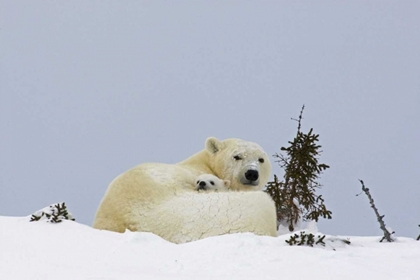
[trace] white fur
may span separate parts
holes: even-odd
[[[152,232],[172,242],[179,243],[196,240],[209,236],[239,232],[251,232],[261,235],[276,236],[276,217],[274,204],[270,197],[261,191],[268,180],[271,169],[270,162],[266,153],[257,144],[238,139],[229,139],[221,141],[211,137],[206,140],[205,149],[177,164],[148,163],[139,165],[120,175],[111,182],[99,207],[94,222],[94,228],[122,232],[126,230]],[[240,192],[196,192],[195,179],[202,174],[212,174],[220,178],[230,181],[230,190],[236,190]],[[258,179],[251,179],[246,175],[249,170],[259,174]]]
[[[165,221],[164,224],[151,217],[148,221],[149,228],[145,231],[151,231],[165,239],[175,243],[184,243],[208,237],[226,234],[244,232],[250,232],[259,235],[277,236],[276,228],[275,207],[270,196],[262,191],[253,191],[251,192],[187,192],[180,195],[165,202],[157,208],[157,215],[161,220]]]

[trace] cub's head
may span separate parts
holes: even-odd
[[[211,137],[206,140],[206,150],[209,156],[209,163],[216,176],[230,181],[230,190],[262,190],[269,178],[271,171],[271,166],[269,158],[262,148],[257,143],[249,142],[239,139],[228,139],[221,141],[213,137]]]
[[[230,181],[226,180],[223,180],[212,174],[203,174],[199,176],[198,176],[196,180],[196,184],[197,190],[201,191],[208,191],[212,190],[217,191],[229,191]]]

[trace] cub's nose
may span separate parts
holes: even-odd
[[[202,187],[206,186],[206,182],[204,181],[200,181],[199,186]]]
[[[257,170],[249,169],[251,170],[246,171],[245,176],[246,179],[253,182],[258,180],[259,176],[259,174]]]

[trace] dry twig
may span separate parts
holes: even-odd
[[[363,181],[359,179],[359,180],[362,185],[362,189],[368,197],[370,204],[374,211],[376,215],[378,221],[380,225],[381,230],[384,232],[384,236],[383,237],[380,241],[381,243],[385,238],[388,242],[392,242],[394,241],[392,237],[390,236],[395,232],[390,233],[387,229],[385,223],[383,219],[384,217],[384,215],[381,216],[378,211],[374,203],[374,201],[370,193],[368,188],[366,188]]]

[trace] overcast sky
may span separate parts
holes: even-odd
[[[110,182],[119,174],[140,163],[153,162],[176,163],[204,148],[204,140],[211,135],[221,139],[235,137],[259,143],[270,156],[278,151],[296,134],[296,118],[305,103],[303,131],[313,128],[319,134],[323,152],[320,161],[331,166],[321,178],[326,206],[333,212],[333,219],[320,223],[319,228],[323,233],[347,235],[382,235],[366,196],[354,196],[362,191],[358,179],[363,179],[369,188],[386,223],[401,236],[415,237],[419,234],[420,214],[420,1],[158,1],[0,1],[0,215],[25,216],[52,203],[65,201],[78,222],[91,225],[97,208]],[[273,174],[284,175],[273,160]]]

